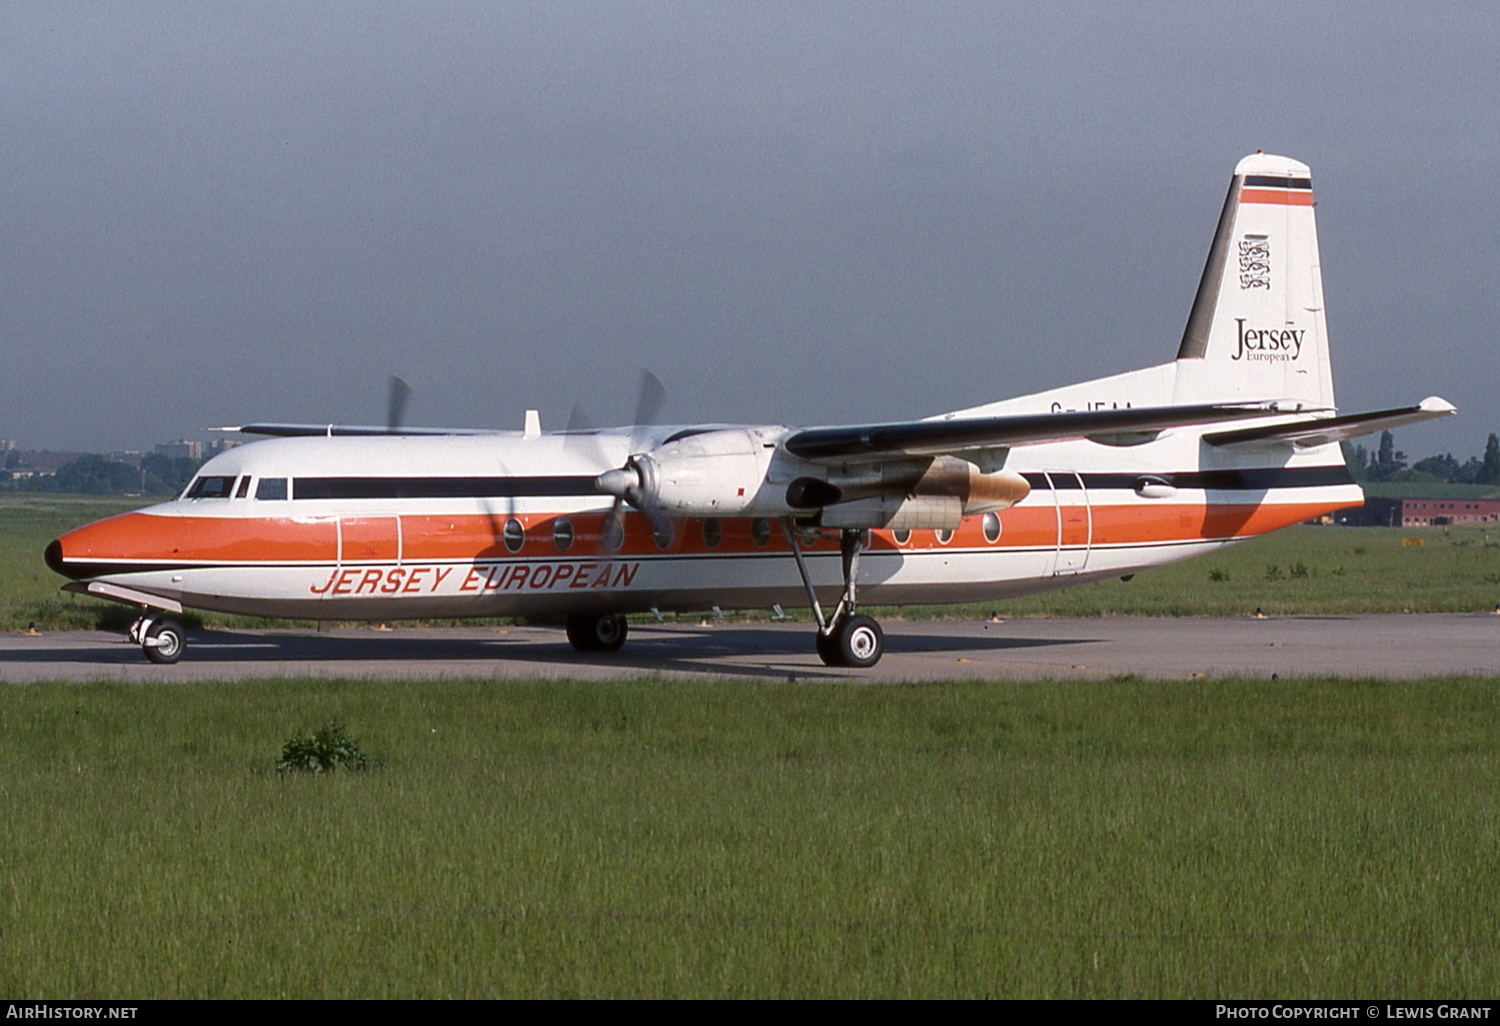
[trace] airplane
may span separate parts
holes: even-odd
[[[805,601],[816,624],[815,651],[827,666],[872,667],[884,652],[884,632],[860,602],[896,605],[997,600],[1138,573],[1364,502],[1341,454],[1340,441],[1457,412],[1442,398],[1375,412],[1340,414],[1334,402],[1310,169],[1292,158],[1256,152],[1237,164],[1176,357],[1171,362],[914,421],[835,426],[653,425],[645,414],[627,428],[544,431],[534,410],[520,432],[401,428],[402,387],[387,426],[253,424],[224,429],[270,437],[215,455],[173,501],[82,526],[50,543],[44,557],[68,590],[125,603],[141,611],[128,633],[153,663],[173,664],[185,650],[183,609],[324,621],[472,617],[563,618],[569,643],[585,653],[612,652],[627,640],[627,614],[773,608]],[[660,399],[648,377],[642,407]]]

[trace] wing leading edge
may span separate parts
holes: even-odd
[[[1162,430],[1305,411],[1306,406],[1264,403],[1202,404],[930,420],[857,426],[805,428],[789,434],[782,444],[790,454],[816,462],[864,462],[895,456],[924,456],[1086,438],[1119,445],[1147,441]]]
[[[492,434],[497,432],[480,429],[458,429],[391,427],[368,425],[259,423],[237,426],[230,426],[206,429],[219,432],[234,432],[275,437],[297,437],[438,436]]]

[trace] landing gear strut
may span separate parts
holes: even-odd
[[[134,621],[129,630],[129,637],[132,642],[140,644],[147,659],[156,664],[174,664],[180,660],[185,650],[185,633],[181,623],[146,611]]]
[[[566,622],[566,631],[569,642],[576,650],[588,652],[612,652],[622,648],[629,629],[624,615],[613,614],[595,616],[569,616]]]
[[[787,516],[782,522],[785,535],[791,547],[818,626],[816,649],[824,665],[857,668],[870,668],[880,660],[884,645],[883,633],[877,621],[867,615],[857,614],[857,581],[859,557],[864,541],[864,532],[847,528],[841,532],[840,541],[844,586],[832,615],[825,617],[818,600],[804,559],[793,519]]]

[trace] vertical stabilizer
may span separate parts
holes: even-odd
[[[1175,398],[1177,402],[1289,399],[1320,407],[1334,407],[1310,171],[1306,165],[1286,157],[1258,153],[1242,159],[1235,171],[1178,353]]]

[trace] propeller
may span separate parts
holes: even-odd
[[[641,451],[646,441],[646,434],[643,429],[654,425],[665,396],[665,387],[650,371],[642,370],[641,374],[635,414],[630,437],[630,454],[623,466],[605,472],[595,479],[595,487],[602,493],[615,497],[615,510],[618,511],[622,503],[627,503],[639,510],[650,512],[655,492],[655,466],[649,455]]]
[[[387,422],[387,430],[394,433],[402,426],[407,403],[411,393],[411,388],[404,380],[392,374],[389,384]]]
[[[631,449],[636,451],[640,446],[641,428],[655,426],[657,422],[657,417],[664,402],[666,394],[665,386],[649,371],[642,368],[640,377],[634,418],[632,422]]]
[[[647,493],[631,483],[641,481],[641,472],[635,468],[650,458],[639,452],[647,444],[650,428],[656,425],[658,416],[666,396],[666,388],[655,375],[643,369],[640,375],[634,413],[629,435],[629,447],[631,454],[624,467],[607,470],[596,479],[595,486],[603,494],[614,496],[614,501],[605,520],[600,540],[601,548],[613,552],[623,539],[623,507],[627,503],[640,510],[650,512]],[[606,463],[608,459],[581,408],[575,405],[568,419],[566,445],[589,446],[598,463]]]

